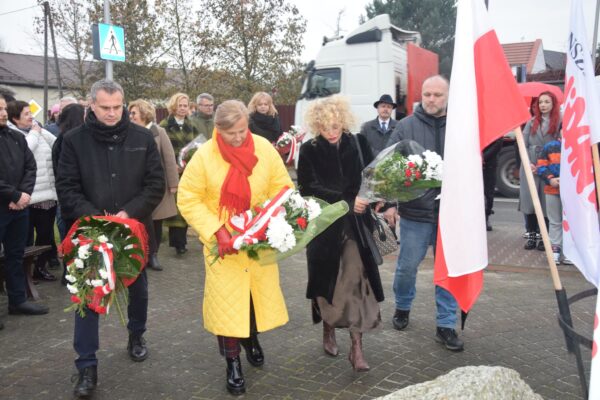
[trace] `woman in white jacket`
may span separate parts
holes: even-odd
[[[34,278],[44,280],[53,281],[57,278],[47,271],[47,263],[52,256],[52,253],[56,254],[56,245],[54,241],[54,222],[56,213],[57,199],[52,161],[52,147],[56,139],[54,135],[39,126],[37,122],[33,120],[30,110],[29,104],[23,101],[9,102],[7,108],[9,120],[12,128],[21,132],[25,135],[28,145],[34,156],[37,165],[36,180],[29,208],[30,231],[27,245],[32,245],[35,231],[35,246],[48,245],[53,246],[53,251],[46,253],[37,258],[34,271]]]

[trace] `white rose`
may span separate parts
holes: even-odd
[[[72,283],[76,282],[77,279],[72,275],[68,274],[66,276],[65,274],[65,279],[70,282]]]
[[[88,278],[85,282],[85,284],[89,286],[93,286],[91,280],[89,279]]]
[[[101,235],[98,237],[98,241],[102,243],[106,243],[108,240],[108,239],[105,235]]]
[[[101,268],[97,270],[102,279],[106,280],[107,278],[108,280],[108,273],[106,269],[102,268]]]
[[[303,197],[299,194],[300,193],[296,191],[289,197],[288,202],[288,204],[294,209],[300,209],[304,207],[306,202],[305,201]]]
[[[79,269],[83,269],[84,267],[84,263],[82,259],[76,258],[74,262],[75,267]]]
[[[79,247],[78,252],[78,256],[79,258],[84,260],[88,258],[89,258],[90,254],[89,250],[90,246],[89,244],[87,245],[86,245]]]
[[[95,280],[91,280],[91,285],[95,287],[103,286],[104,285],[104,281],[100,279],[93,279]]]
[[[316,218],[320,215],[322,210],[321,209],[320,205],[313,199],[308,199],[306,203],[306,205],[308,209],[308,220],[311,221]]]
[[[68,284],[66,286],[70,293],[75,294],[79,293],[78,292],[78,290],[75,286]]]
[[[288,224],[283,215],[279,215],[270,219],[266,234],[268,241],[272,248],[273,248],[280,252],[284,252],[290,249],[296,245],[296,240],[294,234],[293,228]]]

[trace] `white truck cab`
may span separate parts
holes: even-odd
[[[420,101],[421,82],[428,77],[438,73],[438,55],[419,47],[422,38],[418,32],[404,30],[392,25],[388,14],[382,14],[362,24],[344,38],[325,39],[323,44],[315,59],[307,65],[301,96],[295,106],[295,125],[304,126],[304,117],[308,104],[315,99],[336,94],[341,94],[347,97],[359,124],[376,117],[376,112],[372,105],[383,94],[390,94],[399,105],[395,118],[400,118],[412,112],[413,103]],[[353,131],[357,133],[361,126],[355,126]]]

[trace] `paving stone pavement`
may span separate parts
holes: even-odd
[[[457,367],[469,365],[497,365],[515,369],[532,388],[546,399],[581,399],[581,395],[574,357],[566,352],[563,336],[556,322],[556,302],[552,284],[538,253],[521,250],[522,242],[520,227],[495,220],[495,231],[490,233],[490,263],[495,265],[485,273],[485,289],[470,315],[464,332],[465,352],[451,353],[433,340],[435,328],[431,257],[426,259],[418,275],[417,292],[409,327],[401,332],[392,329],[391,320],[394,310],[392,286],[396,255],[389,255],[380,269],[386,295],[381,307],[384,328],[364,336],[365,355],[372,369],[366,373],[353,373],[348,360],[349,339],[347,331],[337,330],[341,355],[336,358],[327,357],[321,349],[321,326],[312,324],[309,303],[305,298],[306,262],[302,253],[280,263],[281,281],[290,315],[290,322],[284,327],[259,335],[267,358],[263,368],[253,368],[243,358],[243,366],[247,382],[247,399],[371,399],[410,385],[432,379]],[[189,253],[179,258],[173,250],[163,245],[160,255],[165,271],[149,271],[150,295],[148,330],[145,336],[150,350],[150,358],[141,364],[129,360],[126,351],[127,333],[116,314],[100,321],[99,384],[94,399],[228,399],[224,384],[225,364],[218,353],[216,339],[202,328],[203,269],[198,242],[190,238]],[[0,316],[7,326],[0,333],[0,399],[71,399],[74,352],[72,348],[73,315],[62,311],[68,304],[69,293],[57,282],[39,284],[42,301],[51,307],[51,314],[37,317],[7,316],[7,298],[0,295]],[[590,337],[594,298],[574,305],[573,314],[576,329]],[[571,266],[562,272],[563,283],[570,294],[592,287]],[[585,365],[589,368],[589,350],[584,349]]]

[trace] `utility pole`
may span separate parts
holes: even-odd
[[[104,0],[104,23],[109,25],[111,24],[110,7],[109,0]],[[111,80],[113,80],[113,65],[112,61],[108,60],[105,60],[105,71],[106,79]],[[100,47],[104,44],[100,43]]]
[[[59,94],[59,98],[63,97],[62,83],[60,73],[59,60],[58,60],[56,43],[55,38],[53,26],[53,22],[48,1],[44,1],[43,5],[44,7],[45,17],[48,21],[52,43],[55,62],[55,68],[57,83]]]
[[[44,89],[43,112],[43,119],[44,125],[46,124],[48,115],[47,111],[48,109],[48,20],[46,12],[46,8],[44,6]]]

